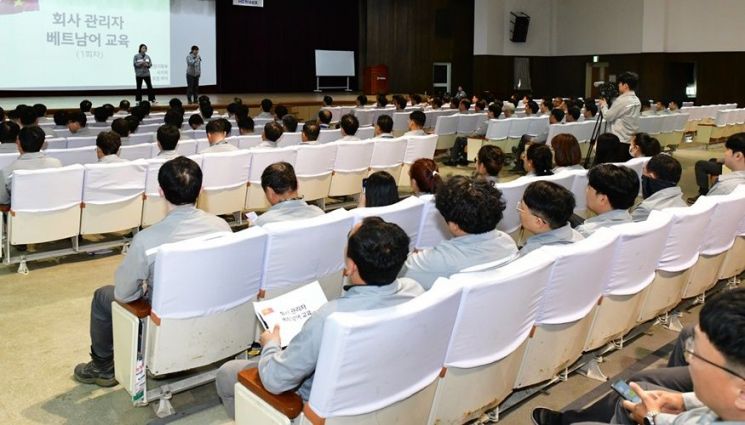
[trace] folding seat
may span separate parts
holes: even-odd
[[[408,129],[409,112],[394,112],[392,117],[393,119],[393,126],[392,133],[395,137],[399,137],[403,135]]]
[[[277,141],[277,147],[286,147],[295,146],[300,144],[302,140],[301,136],[301,132],[284,132]]]
[[[683,287],[689,280],[693,266],[699,258],[699,249],[712,214],[714,210],[712,203],[701,201],[689,207],[664,209],[664,213],[672,215],[671,228],[666,240],[665,247],[658,261],[655,277],[642,296],[642,306],[637,322],[645,322],[669,311],[680,302]]]
[[[559,123],[555,124],[549,124],[548,131],[546,140],[546,144],[551,147],[551,143],[554,137],[559,134],[568,133],[567,126],[573,125],[572,123],[566,124]]]
[[[245,202],[244,209],[253,211],[265,209],[270,207],[263,190],[261,186],[261,176],[264,170],[270,165],[279,162],[287,162],[294,166],[296,161],[297,149],[261,148],[249,150],[252,154],[248,178],[248,187]]]
[[[322,110],[327,110],[331,112],[332,116],[331,122],[338,122],[340,119],[342,114],[341,113],[341,108],[339,107],[323,107]]]
[[[593,312],[608,278],[608,270],[612,261],[617,235],[604,228],[592,234],[589,238],[567,245],[541,247],[542,255],[553,256],[555,260],[548,283],[544,292],[536,321],[536,329],[530,335],[514,388],[521,388],[554,378],[557,373],[562,372],[580,357],[594,316]]]
[[[0,170],[1,170],[7,167],[15,161],[19,157],[20,153],[15,152],[17,153],[0,153]]]
[[[202,171],[203,175],[203,189],[197,202],[198,208],[216,215],[232,213],[242,211],[246,201],[246,186],[248,181],[252,152],[247,150],[238,150],[225,152],[209,153],[203,155]]]
[[[677,122],[677,118],[675,114],[666,114],[657,117],[661,120],[660,133],[657,137],[661,145],[664,146],[675,143],[674,138],[674,133]]]
[[[422,158],[433,159],[437,143],[437,135],[428,135],[426,136],[412,136],[408,138],[406,149],[403,160],[403,165],[400,173],[398,177],[398,187],[408,187],[410,183],[409,171],[412,164],[418,159]]]
[[[121,146],[119,153],[119,157],[132,161],[139,159],[149,159],[153,157],[154,153],[157,149],[155,143],[144,143],[135,145]]]
[[[195,155],[197,152],[197,144],[196,140],[188,139],[184,140],[179,140],[175,149],[179,155],[184,156]]]
[[[195,139],[196,145],[196,152],[201,154],[204,150],[210,147],[210,145],[209,141],[206,137],[204,138]]]
[[[266,232],[260,228],[252,228],[235,233],[219,233],[160,246],[152,255],[154,263],[154,279],[150,287],[152,309],[145,299],[123,305],[113,301],[112,309],[115,367],[115,377],[131,396],[133,403],[140,406],[158,400],[167,405],[171,395],[214,380],[217,370],[212,368],[176,381],[171,380],[163,386],[150,389],[146,375],[158,376],[200,368],[233,356],[250,347],[253,341],[256,318],[252,304],[260,288],[267,238]]]
[[[392,139],[376,139],[373,148],[368,175],[378,171],[385,171],[395,177],[400,175],[401,170],[408,140],[402,137]]]
[[[413,250],[418,239],[418,234],[424,206],[424,202],[416,197],[412,196],[396,203],[391,205],[381,207],[355,208],[350,211],[355,218],[355,222],[361,222],[365,217],[377,216],[388,222],[394,223],[400,226],[410,238],[410,246]]]
[[[337,144],[330,144],[320,145],[298,146],[296,160],[294,167],[298,182],[298,191],[305,201],[310,201],[327,198],[329,192],[334,164],[336,159]]]
[[[168,211],[167,201],[160,195],[160,188],[158,180],[158,173],[161,166],[167,160],[155,158],[147,161],[147,169],[142,211],[141,226],[146,227],[154,224],[160,221],[167,215]]]
[[[65,128],[60,128],[62,129],[55,129],[54,132],[56,137],[64,137],[66,138],[71,136],[72,134],[69,129]]]
[[[356,109],[354,106],[340,106],[339,109],[339,114],[340,114],[338,119],[340,120],[341,118],[341,116],[351,113]]]
[[[163,123],[163,118],[153,117],[152,116],[153,120],[143,120],[142,124],[138,126],[137,130],[137,134],[150,133],[151,135],[154,134]]]
[[[527,134],[530,121],[523,118],[509,118],[502,121],[511,121],[508,134],[508,144],[509,146],[518,144],[523,135]]]
[[[533,117],[525,118],[531,120],[527,133],[537,141],[544,141],[547,139],[547,135],[549,126],[549,122],[548,117],[539,116],[541,117]]]
[[[549,181],[559,185],[570,191],[572,191],[574,187],[574,178],[575,174],[569,173],[560,173],[548,176],[534,177],[533,181],[541,180],[545,181]],[[581,169],[577,171],[582,171]]]
[[[75,164],[91,164],[99,162],[96,153],[96,146],[87,146],[89,147],[61,149],[49,149],[44,152],[47,156],[59,159],[64,166]]]
[[[687,129],[687,126],[690,118],[688,113],[678,113],[674,114],[675,118],[675,123],[673,135],[671,136],[670,143],[676,145],[681,143],[684,135]]]
[[[376,108],[372,110],[371,124],[369,125],[374,126],[375,126],[379,117],[383,115],[387,115],[393,118],[393,114],[395,111],[395,107],[388,107],[384,108]]]
[[[262,137],[259,133],[259,135],[251,135],[237,136],[238,149],[250,149],[258,146],[262,141]]]
[[[403,304],[388,308],[357,312],[333,313],[326,320],[309,400],[304,406],[298,394],[285,393],[276,397],[263,389],[256,369],[245,370],[239,374],[239,381],[236,385],[236,424],[289,424],[293,418],[295,424],[426,424],[458,309],[461,293],[446,285],[437,290],[433,289]],[[288,416],[277,409],[279,400],[289,400],[292,408],[286,411]],[[396,352],[395,358],[379,354]]]
[[[487,113],[475,113],[473,114],[462,114],[458,115],[459,118],[456,133],[460,135],[468,135],[475,131],[483,121],[487,119]]]
[[[424,203],[422,210],[422,215],[415,245],[415,248],[420,250],[433,247],[445,240],[451,239],[452,235],[444,219],[437,209],[435,203],[434,195],[428,194],[417,197]]]
[[[205,128],[201,128],[201,129],[194,130],[194,134],[193,138],[196,139],[206,139],[207,137],[206,130]]]
[[[83,137],[67,137],[67,148],[75,148],[92,147],[96,147],[96,140],[97,136],[87,136]]]
[[[442,115],[442,111],[438,110],[428,110],[424,111],[425,115],[425,122],[424,129],[433,129],[436,124],[437,118]],[[395,121],[394,126],[395,128]]]
[[[513,123],[518,118],[511,118],[507,119],[491,119],[488,124],[487,131],[485,136],[486,140],[477,138],[469,138],[467,141],[467,157],[469,161],[475,161],[478,152],[483,145],[486,144],[500,145],[499,142],[507,140],[509,136],[510,130]]]
[[[144,132],[140,129],[137,129],[141,131],[138,131],[135,135],[135,133],[131,134],[128,138],[128,145],[135,145],[145,143],[152,143],[156,141],[156,136],[155,132]]]
[[[729,113],[729,109],[724,109],[716,111],[715,122],[714,120],[715,127],[711,130],[710,139],[715,140],[720,139],[726,137],[729,131],[728,123]]]
[[[503,212],[503,219],[497,224],[497,229],[509,234],[513,234],[521,229],[521,223],[517,207],[522,198],[524,192],[528,184],[533,181],[530,179],[524,179],[520,178],[506,183],[498,183],[495,187],[502,192],[502,198],[506,204],[506,208]]]
[[[356,108],[353,112],[355,116],[358,120],[360,127],[365,126],[369,126],[374,125],[373,118],[374,110],[370,109],[366,109]]]
[[[50,149],[63,149],[67,148],[67,139],[63,137],[55,137],[53,138],[46,138],[44,143],[43,150]]]
[[[196,139],[196,130],[191,129],[187,122],[183,125],[187,127],[182,127],[180,140]]]
[[[366,126],[364,127],[359,127],[356,133],[354,135],[362,140],[372,139],[374,136],[374,127],[370,126]]]
[[[80,228],[81,204],[84,170],[81,165],[71,165],[66,167],[35,170],[16,170],[11,181],[11,206],[6,218],[5,257],[5,264],[11,264],[10,245],[43,243],[72,237],[72,249],[67,251],[70,253],[77,249],[77,238]],[[30,260],[61,255],[60,251],[47,254],[39,253],[21,256],[19,272],[28,273],[25,263],[26,258]]]
[[[146,178],[147,163],[143,160],[103,164],[86,164],[82,200],[82,213],[80,227],[80,235],[109,233],[139,228],[141,221],[141,217]]]
[[[654,279],[658,260],[665,246],[666,239],[671,227],[671,216],[661,211],[653,211],[646,221],[619,225],[608,228],[618,236],[608,272],[608,278],[602,292],[602,296],[594,313],[591,329],[585,342],[584,351],[590,351],[600,347],[609,342],[623,336],[635,326],[641,304],[643,291]]]
[[[323,144],[336,141],[342,137],[340,129],[321,129],[319,134],[318,141],[317,139],[318,144]]]
[[[443,115],[438,117],[435,126],[434,132],[438,137],[437,145],[439,149],[446,149],[452,147],[454,144],[455,136],[457,129],[459,117],[456,113],[452,115]],[[399,133],[403,135],[403,132]]]
[[[268,234],[268,242],[262,282],[259,298],[272,298],[311,282],[318,280],[328,299],[335,299],[341,295],[342,273],[344,268],[345,252],[348,234],[352,227],[354,216],[342,208],[330,213],[312,218],[272,223],[262,226]]]
[[[329,196],[340,196],[355,195],[360,193],[362,188],[362,180],[367,174],[371,161],[373,149],[376,142],[370,141],[345,141],[336,143],[337,147],[336,159],[334,165],[334,171],[332,175],[331,186],[329,190]]]
[[[713,204],[713,213],[704,234],[699,251],[700,255],[697,262],[693,267],[690,278],[682,291],[682,298],[701,297],[718,282],[719,271],[728,251],[734,244],[739,226],[745,215],[745,185],[741,185],[729,195],[719,196],[701,197],[699,202],[705,202]]]
[[[445,285],[462,288],[463,294],[444,364],[443,372],[440,376],[428,424],[461,424],[478,418],[486,411],[497,407],[511,392],[522,360],[529,335],[533,329],[544,289],[547,285],[554,259],[537,252],[533,252],[499,269],[475,273],[462,273],[438,280],[433,290]]]
[[[735,239],[733,244],[726,254],[719,271],[719,279],[730,279],[730,284],[737,284],[741,280],[737,277],[745,270],[745,218],[743,218],[738,226],[738,228],[735,233]]]

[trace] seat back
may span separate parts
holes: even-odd
[[[353,112],[355,116],[358,120],[360,126],[369,126],[374,124],[373,121],[374,109],[366,109],[356,108]]]
[[[518,119],[514,118],[509,119],[490,119],[487,128],[487,132],[485,137],[490,140],[503,140],[507,138],[510,134],[510,130],[513,122]],[[528,120],[527,124],[529,127],[530,123]]]
[[[321,129],[319,135],[317,142],[321,144],[332,142],[337,140],[342,137],[340,129]]]
[[[338,144],[327,144],[325,145],[304,145],[298,147],[294,166],[297,177],[314,177],[332,174],[336,156]]]
[[[433,247],[440,243],[441,241],[451,239],[452,235],[444,219],[435,206],[435,200],[433,194],[419,196],[419,198],[424,204],[422,211],[422,215],[415,245],[415,249],[424,249]]]
[[[367,127],[360,127],[355,134],[355,136],[356,136],[362,140],[365,140],[370,139],[374,137],[374,127],[370,126],[365,126]]]
[[[302,141],[301,132],[284,132],[277,141],[277,147],[286,147],[299,145]]]
[[[96,140],[97,136],[86,136],[82,137],[67,137],[67,148],[80,148],[87,147],[96,146]]]
[[[195,155],[197,152],[197,144],[196,140],[190,139],[182,139],[178,142],[175,150],[179,155],[184,156]]]
[[[438,136],[455,134],[458,126],[459,119],[458,115],[444,115],[438,117],[435,125],[434,134],[438,135]],[[407,118],[408,121],[408,115]]]
[[[393,132],[404,132],[408,130],[409,112],[393,112]]]
[[[252,155],[251,156],[249,175],[249,182],[260,186],[261,176],[265,168],[272,164],[279,162],[287,162],[294,166],[296,161],[297,153],[296,149],[257,148],[250,151]]]
[[[538,117],[533,117],[525,118],[531,120],[528,130],[527,134],[539,141],[546,140],[549,126],[549,122],[548,117],[540,116]]]
[[[487,119],[487,114],[483,113],[475,113],[473,114],[463,114],[459,115],[458,124],[456,133],[461,134],[469,134],[476,130],[481,123],[482,122]]]
[[[433,289],[403,304],[383,309],[343,313],[334,313],[326,319],[313,385],[308,403],[310,408],[319,416],[325,418],[366,414],[384,408],[409,397],[427,387],[436,380],[441,371],[459,305],[461,292],[450,287],[444,286],[437,290]],[[380,356],[380,352],[399,352],[398,360],[392,361],[386,356]],[[429,414],[425,412],[403,412],[404,416]],[[411,423],[406,418],[400,423]]]
[[[0,170],[7,168],[8,166],[14,162],[18,158],[20,154],[16,152],[12,153],[0,153]]]
[[[414,248],[417,241],[424,204],[424,202],[418,198],[412,196],[392,205],[380,207],[360,208],[356,208],[350,211],[355,218],[355,223],[362,221],[366,217],[377,216],[388,222],[394,223],[401,227],[407,234],[410,239],[410,248]]]
[[[341,272],[344,268],[345,250],[348,232],[352,228],[354,217],[344,209],[339,209],[330,213],[313,218],[272,223],[262,226],[268,233],[268,242],[266,252],[266,259],[263,267],[265,271],[261,288],[266,292],[281,293],[311,282],[336,274],[341,278]]]
[[[96,154],[96,146],[87,146],[89,147],[61,149],[49,149],[44,152],[47,156],[59,159],[64,166],[76,164],[90,164],[98,162],[98,158]]]
[[[147,162],[143,160],[136,161],[113,163],[88,164],[84,166],[85,172],[82,200],[84,204],[100,205],[116,203],[129,200],[144,194],[147,171]]]
[[[33,170],[17,170],[13,172],[13,177],[11,181],[11,210],[15,212],[27,212],[31,213],[56,211],[69,208],[80,204],[82,197],[85,167],[75,164],[59,168],[53,168]]]
[[[513,181],[505,183],[499,183],[495,186],[502,192],[502,198],[505,202],[506,206],[502,220],[497,224],[497,229],[511,234],[521,228],[521,223],[519,215],[517,211],[517,205],[521,200],[526,187],[533,180],[520,178]]]
[[[656,134],[660,133],[662,121],[656,116],[641,116],[639,119],[639,132],[644,132],[650,134]]]
[[[401,137],[400,138],[390,139],[381,139],[375,141],[370,162],[370,167],[372,170],[381,169],[386,169],[398,166],[402,164],[406,150],[408,139]]]
[[[345,141],[337,143],[337,153],[334,165],[334,172],[361,172],[369,167],[375,142],[367,141]]]
[[[743,220],[743,212],[745,212],[745,185],[740,185],[737,189],[728,195],[718,196],[702,197],[702,202],[712,203],[714,210],[704,233],[703,239],[700,248],[700,253],[709,256],[721,253],[731,248],[734,242],[739,227],[739,223]]]
[[[672,215],[672,224],[662,254],[658,259],[657,269],[669,272],[677,272],[687,269],[695,264],[699,256],[699,249],[711,217],[714,211],[713,204],[702,200],[689,207],[669,208],[664,211]]]
[[[574,212],[581,215],[587,211],[586,191],[588,180],[587,174],[588,170],[571,170],[568,172],[574,175],[571,191],[573,193],[575,200],[575,207]]]
[[[537,319],[538,324],[558,324],[574,322],[586,316],[596,304],[608,279],[608,271],[613,260],[613,256],[617,235],[611,232],[606,228],[601,228],[586,239],[566,245],[556,246],[547,246],[539,248],[556,259],[551,274],[549,282],[543,295],[543,299]]]
[[[244,186],[248,180],[252,152],[245,150],[208,153],[202,155],[203,191],[215,191],[235,188],[239,186]]]
[[[510,118],[502,121],[511,121],[508,137],[514,139],[520,139],[523,135],[527,133],[530,121],[523,118]]]
[[[236,137],[239,149],[250,149],[258,146],[262,141],[262,137],[259,133],[258,135],[245,135]]]
[[[153,143],[156,139],[154,132],[139,132],[136,134],[131,134],[128,138],[128,144],[133,145],[147,143]],[[157,125],[155,129],[156,131],[158,126]]]
[[[408,140],[403,160],[404,164],[411,164],[418,159],[423,158],[433,159],[437,143],[437,135],[427,135],[425,136],[414,136],[408,137]]]
[[[132,161],[140,159],[149,159],[153,157],[153,153],[155,150],[155,143],[144,143],[135,145],[121,146],[119,154],[120,158],[126,159]]]
[[[660,116],[661,120],[660,133],[672,133],[675,129],[677,123],[677,119],[676,115],[670,114]]]
[[[43,149],[62,149],[67,148],[67,139],[63,137],[56,137],[52,138],[46,138],[45,140]]]

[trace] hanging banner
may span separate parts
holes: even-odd
[[[265,0],[233,0],[233,5],[240,6],[261,7],[263,7],[264,1]]]

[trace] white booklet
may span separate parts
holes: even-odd
[[[277,323],[280,327],[280,336],[282,348],[286,347],[299,332],[304,324],[316,310],[326,303],[327,299],[317,280],[299,288],[272,299],[254,302],[254,309],[259,321],[266,330],[272,330]]]

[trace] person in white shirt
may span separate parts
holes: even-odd
[[[265,124],[263,133],[262,134],[262,142],[256,147],[263,148],[277,148],[277,142],[282,135],[284,131],[284,129],[281,124],[275,121],[272,121]]]
[[[375,138],[391,139],[395,137],[392,135],[393,124],[393,118],[389,115],[381,114],[377,119],[375,127]]]
[[[716,184],[708,191],[707,196],[720,195],[725,195],[730,193],[741,184],[745,184],[745,133],[736,133],[728,138],[725,144],[724,163],[732,172],[720,175]]]
[[[360,141],[361,139],[355,135],[359,127],[359,122],[357,118],[352,114],[346,114],[341,117],[340,121],[340,125],[342,137],[339,141]]]
[[[317,140],[319,136],[320,132],[320,127],[317,121],[313,120],[309,120],[304,123],[302,128],[301,137],[301,145],[316,145],[318,144]]]
[[[9,121],[0,121],[0,153],[9,153],[16,154],[18,153],[17,140],[20,128],[15,122]]]
[[[327,129],[331,128],[331,121],[333,116],[330,110],[322,109],[322,110],[318,112],[318,120],[320,123],[320,128],[323,129]]]
[[[180,131],[176,128],[172,126],[164,124],[165,125],[160,126],[156,135],[159,152],[156,157],[158,159],[165,159],[170,160],[180,156],[176,150],[177,145],[180,138]]]
[[[632,207],[639,192],[640,186],[639,178],[635,171],[627,167],[610,164],[599,164],[588,171],[588,183],[586,191],[587,207],[597,215],[584,221],[585,222],[575,229],[587,238],[598,229],[602,227],[607,227],[632,222],[632,218],[627,209]]]
[[[110,163],[127,162],[127,160],[119,157],[119,152],[121,145],[121,138],[116,132],[110,131],[103,131],[96,137],[96,145],[97,147],[96,152],[99,163]]]
[[[263,111],[254,118],[260,118],[264,119],[267,118],[271,119],[275,118],[271,111],[273,106],[273,104],[271,100],[267,98],[266,98],[261,101],[261,110]]]
[[[520,255],[522,256],[543,246],[570,244],[585,238],[572,228],[569,221],[575,207],[575,200],[573,194],[565,188],[555,183],[547,181],[535,181],[527,186],[522,199],[517,207],[523,228],[532,234],[520,251]]]
[[[238,148],[233,145],[229,144],[226,138],[230,131],[231,125],[228,120],[220,118],[207,122],[206,128],[207,138],[210,146],[198,153],[205,153],[224,152],[237,150]]]
[[[618,85],[619,97],[614,100],[610,109],[606,99],[600,99],[600,108],[604,117],[611,125],[611,132],[616,135],[622,143],[628,143],[634,133],[638,132],[639,124],[640,120],[641,102],[634,91],[638,83],[639,78],[637,74],[632,72],[624,72],[617,77]]]
[[[409,130],[404,135],[404,137],[413,136],[423,136],[427,134],[423,129],[426,119],[425,113],[419,110],[415,110],[409,114],[408,126]]]

